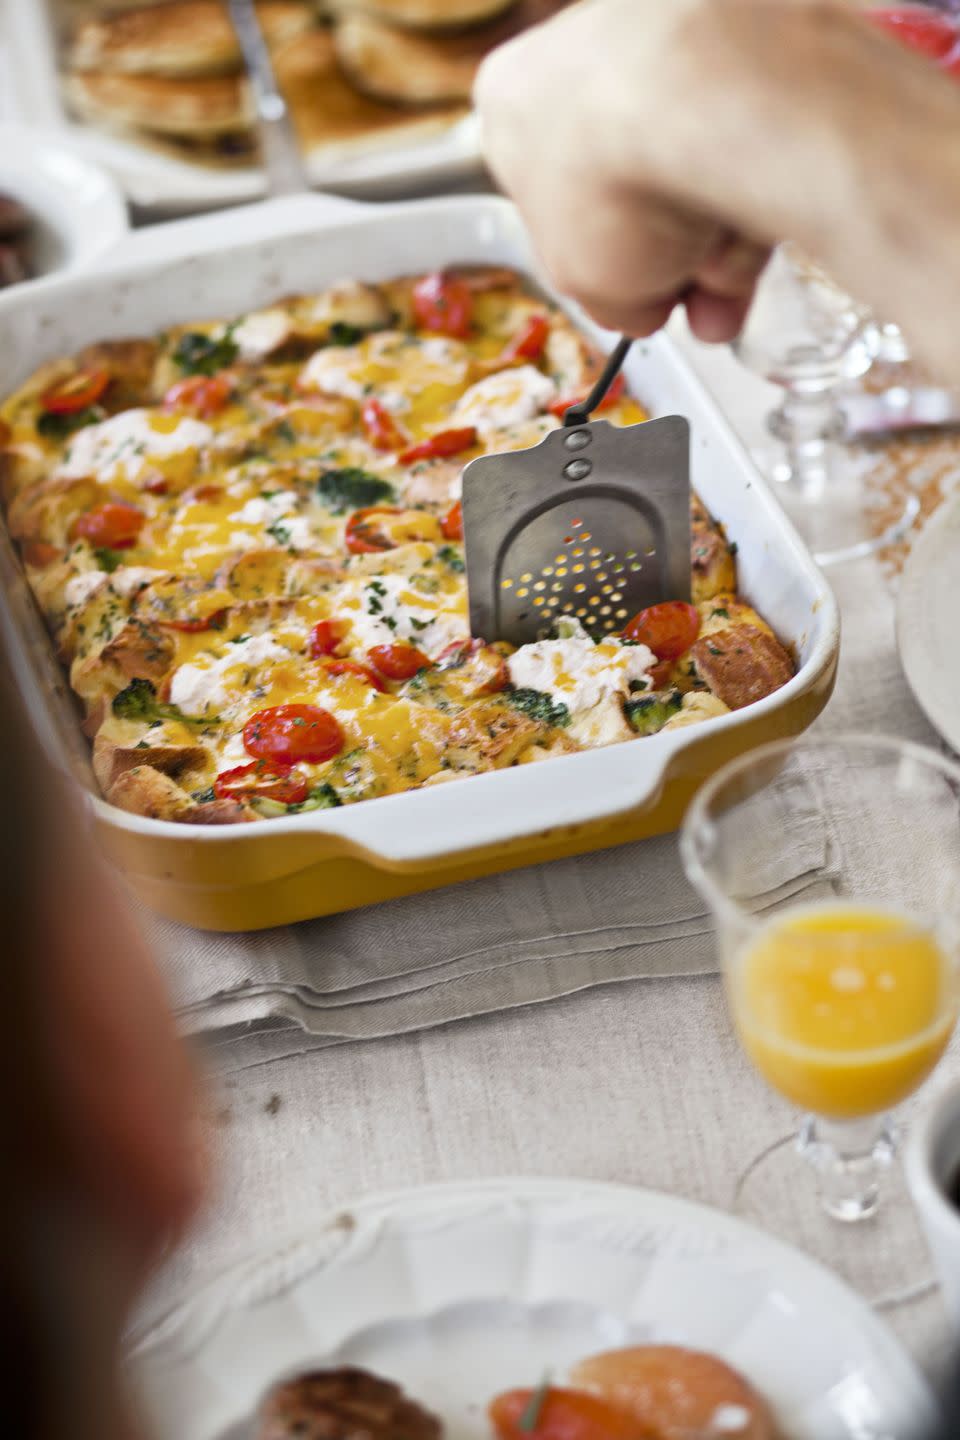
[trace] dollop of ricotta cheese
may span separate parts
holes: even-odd
[[[469,626],[463,610],[444,608],[430,597],[417,591],[410,577],[397,574],[386,574],[350,583],[337,595],[336,612],[351,623],[350,649],[359,659],[371,647],[399,642],[413,645],[432,659],[450,644],[468,638]]]
[[[170,700],[187,715],[213,715],[229,704],[229,677],[232,672],[261,665],[268,661],[289,659],[290,651],[275,642],[269,634],[260,634],[235,642],[220,656],[198,655],[195,660],[180,666],[172,675],[170,685]]]
[[[466,390],[453,411],[454,425],[474,425],[481,438],[486,440],[490,434],[531,420],[546,411],[557,396],[556,386],[552,380],[530,364],[499,371],[477,382]]]
[[[629,694],[631,684],[646,681],[649,669],[656,664],[656,657],[645,645],[625,645],[615,640],[603,640],[596,643],[585,632],[565,638],[539,641],[520,647],[507,661],[510,680],[518,688],[529,688],[550,694],[555,701],[563,703],[573,714],[591,708],[612,697]]]
[[[233,330],[232,339],[238,347],[240,358],[245,361],[255,362],[266,357],[279,348],[289,339],[292,333],[290,316],[282,309],[268,309],[248,314]]]
[[[122,412],[103,421],[79,430],[74,436],[55,474],[62,478],[78,478],[93,476],[102,482],[110,482],[125,474],[135,474],[148,462],[206,446],[214,439],[214,432],[209,425],[187,416],[177,417],[143,408]]]

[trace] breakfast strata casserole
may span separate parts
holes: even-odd
[[[156,338],[99,343],[36,374],[0,411],[0,472],[9,527],[84,714],[98,780],[111,803],[140,815],[197,823],[244,821],[339,805],[689,725],[755,701],[782,686],[794,673],[792,659],[757,612],[737,597],[735,549],[697,501],[693,501],[692,606],[675,600],[619,621],[619,633],[594,640],[576,617],[560,617],[552,634],[518,649],[469,634],[459,495],[462,466],[477,455],[534,446],[589,389],[601,361],[565,315],[526,291],[518,275],[503,269],[466,268],[379,284],[348,282],[235,319],[176,327]],[[604,401],[604,418],[623,425],[645,418],[620,383]]]

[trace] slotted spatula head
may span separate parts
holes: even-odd
[[[620,629],[638,611],[659,601],[691,599],[689,425],[683,417],[673,416],[624,427],[597,420],[556,430],[532,449],[475,459],[464,469],[462,498],[471,632],[487,641],[501,639],[518,646],[540,639],[560,616],[575,616],[595,639]]]

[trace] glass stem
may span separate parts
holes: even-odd
[[[794,385],[787,388],[782,404],[768,416],[768,428],[786,447],[785,463],[777,477],[799,491],[807,501],[818,499],[827,491],[832,444],[844,433],[844,417],[832,389],[799,387]]]
[[[817,1172],[821,1205],[828,1215],[839,1221],[851,1224],[867,1219],[874,1214],[879,1203],[882,1182],[896,1155],[896,1138],[889,1117],[883,1116],[848,1122],[834,1122],[806,1116],[797,1139],[797,1150]]]

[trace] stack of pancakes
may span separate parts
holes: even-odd
[[[519,30],[558,11],[567,0],[258,0],[257,8],[279,82],[286,95],[305,155],[349,151],[383,144],[388,137],[403,142],[443,128],[465,113],[477,67],[488,50]],[[241,55],[224,0],[115,0],[90,7],[70,29],[64,79],[68,104],[78,117],[205,162],[251,159],[256,147],[253,106]]]

